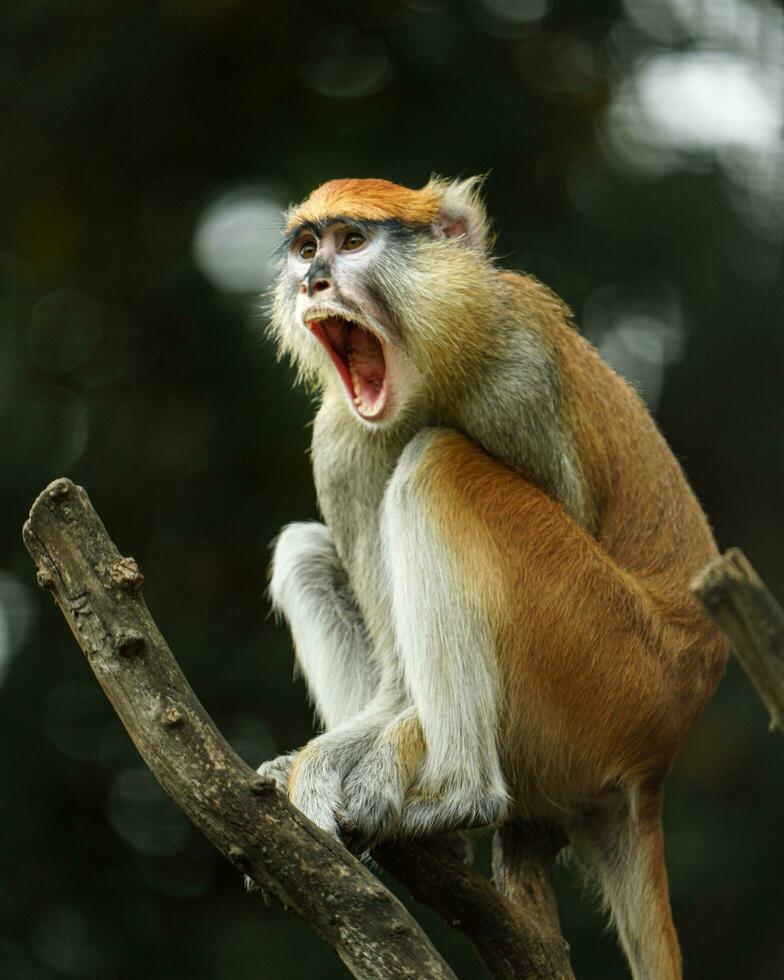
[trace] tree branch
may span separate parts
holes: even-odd
[[[784,612],[739,548],[732,548],[701,571],[692,584],[692,590],[709,615],[726,637],[769,712],[772,729],[784,734]]]
[[[331,945],[354,976],[366,978],[427,977],[453,978],[453,974],[407,911],[341,844],[318,829],[240,759],[218,731],[186,681],[148,611],[139,591],[143,580],[134,559],[120,557],[83,490],[66,480],[57,480],[36,499],[23,538],[38,568],[38,582],[51,590],[97,678],[140,753],[160,783],[193,822],[230,861],[303,918]]]
[[[192,821],[225,856],[267,892],[298,913],[335,951],[354,976],[365,978],[454,978],[453,974],[408,912],[346,848],[315,826],[277,791],[272,781],[262,779],[240,759],[218,731],[186,681],[141,597],[142,576],[134,559],[121,557],[82,488],[59,478],[37,497],[24,528],[24,541],[36,565],[39,585],[50,590],[102,687],[147,765],[167,792]],[[565,943],[539,913],[552,902],[552,894],[536,890],[515,896],[522,904],[509,902],[444,839],[408,845],[388,845],[379,851],[379,860],[450,923],[466,932],[496,978],[571,979]],[[547,882],[552,854],[542,854],[538,875]]]
[[[373,853],[379,863],[409,888],[414,897],[432,907],[451,925],[461,929],[471,941],[495,980],[518,980],[524,978],[543,980],[574,980],[569,960],[569,948],[561,933],[550,877],[550,867],[565,841],[548,828],[512,824],[497,830],[494,841],[494,875],[500,891],[466,863],[466,847],[469,843],[462,834],[445,835],[425,842],[384,845]]]

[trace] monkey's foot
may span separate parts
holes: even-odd
[[[273,779],[281,792],[287,794],[290,775],[293,764],[298,752],[292,751],[265,762],[258,766],[257,772],[260,776]]]
[[[380,738],[376,743],[357,763],[343,782],[343,815],[341,819],[343,840],[352,851],[363,851],[382,840],[394,836],[403,806],[406,783],[394,745]]]
[[[340,837],[340,825],[338,814],[342,812],[343,799],[340,774],[323,759],[314,760],[308,759],[295,769],[289,784],[289,799],[304,815],[323,830],[335,837]]]
[[[397,827],[396,836],[405,837],[428,836],[435,833],[452,829],[473,829],[497,824],[504,816],[508,806],[508,796],[503,792],[488,790],[479,792],[453,790],[437,794],[426,794],[421,787],[417,787],[408,796]]]
[[[347,773],[351,771],[372,745],[378,734],[378,728],[355,728],[347,730],[332,730],[312,740],[298,754],[291,770],[288,788],[288,795],[291,802],[322,829],[336,837],[340,837],[341,826],[348,822],[345,812],[343,781]]]

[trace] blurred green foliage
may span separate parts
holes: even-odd
[[[449,176],[488,172],[487,195],[505,265],[533,272],[559,292],[609,359],[641,387],[714,523],[720,546],[740,545],[779,596],[784,595],[782,508],[784,144],[780,133],[784,24],[780,7],[750,0],[593,0],[430,0],[263,4],[242,0],[185,2],[9,0],[0,11],[2,119],[0,241],[0,741],[4,754],[0,817],[0,976],[14,980],[61,978],[326,978],[346,975],[331,953],[294,917],[244,896],[237,874],[200,838],[150,778],[79,656],[59,614],[39,592],[19,535],[29,504],[49,480],[66,474],[85,486],[119,547],[144,568],[147,601],[195,689],[237,750],[252,764],[309,738],[312,723],[301,684],[292,684],[289,640],[270,620],[264,590],[269,541],[285,522],[317,515],[307,460],[309,403],[263,338],[263,303],[280,208],[332,176],[382,176],[418,187],[434,171]],[[666,825],[673,901],[690,978],[784,976],[781,885],[784,751],[766,732],[765,713],[734,663],[676,766],[667,800]],[[580,979],[622,978],[625,966],[590,897],[561,869],[562,918]],[[463,939],[418,906],[416,913],[463,978],[484,975]]]

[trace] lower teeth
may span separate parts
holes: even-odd
[[[347,358],[349,369],[351,379],[355,397],[354,400],[357,405],[362,404],[360,391],[359,376],[353,360],[351,347],[349,346],[347,350]]]
[[[365,415],[373,415],[377,409],[377,404],[375,406],[366,402],[363,397],[361,391],[359,373],[354,362],[353,351],[350,342],[346,345],[346,360],[348,365],[354,396],[353,400],[358,409]],[[379,395],[383,387],[383,379],[374,379],[367,382]]]

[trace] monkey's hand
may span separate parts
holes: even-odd
[[[344,839],[352,850],[365,850],[382,840],[396,836],[407,789],[415,779],[424,750],[424,744],[418,714],[412,706],[399,714],[380,731],[344,779],[342,828]]]
[[[343,841],[354,851],[366,850],[385,839],[418,837],[453,829],[467,829],[491,825],[500,821],[506,813],[508,798],[502,779],[493,782],[490,767],[485,770],[472,769],[457,759],[448,771],[439,767],[436,773],[430,767],[418,711],[413,707],[408,707],[359,746],[353,766],[343,774],[341,801],[334,811]]]
[[[432,772],[417,711],[412,707],[401,714],[388,726],[345,778],[343,790],[347,838],[357,847],[367,848],[384,839],[418,837],[454,829],[469,829],[495,824],[503,818],[508,804],[508,797],[502,781],[493,784],[488,772],[473,771],[457,759],[451,769]]]

